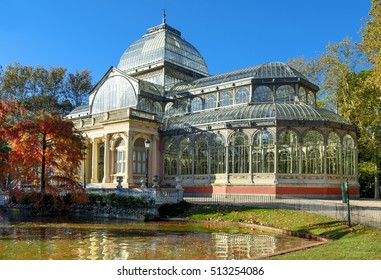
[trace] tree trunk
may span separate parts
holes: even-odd
[[[374,198],[376,199],[380,199],[380,188],[379,171],[379,163],[378,154],[378,150],[376,147],[374,150],[374,159],[376,168],[375,177],[375,193]]]
[[[42,144],[42,154],[41,171],[41,193],[45,193],[45,173],[46,157],[45,159],[46,143],[46,133],[43,133]]]

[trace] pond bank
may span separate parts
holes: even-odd
[[[99,205],[95,206],[89,205],[81,205],[75,206],[71,209],[66,211],[54,211],[43,209],[38,210],[34,210],[30,205],[25,205],[17,204],[12,206],[2,207],[3,211],[11,215],[19,215],[29,217],[57,216],[65,216],[97,218],[107,218],[128,220],[137,221],[146,221],[157,220],[159,217],[159,213],[157,207],[150,207],[130,209],[126,209],[109,206],[103,206]]]

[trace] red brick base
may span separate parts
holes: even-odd
[[[228,194],[251,195],[266,195],[275,196],[279,195],[290,196],[302,196],[309,197],[307,196],[315,197],[319,196],[324,197],[341,197],[341,186],[311,186],[307,185],[299,186],[292,185],[264,186],[255,186],[249,185],[247,186],[184,186],[184,192],[187,193],[212,194]],[[359,196],[360,190],[358,186],[350,186],[349,189],[350,195],[355,196]]]

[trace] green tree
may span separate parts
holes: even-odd
[[[367,108],[370,110],[366,115],[369,120],[368,128],[366,128],[370,135],[368,135],[367,139],[374,151],[373,156],[376,165],[375,188],[375,198],[380,198],[379,179],[379,155],[381,148],[380,140],[381,134],[380,130],[381,130],[380,106],[381,90],[381,13],[381,0],[372,0],[371,8],[369,14],[369,18],[362,29],[362,40],[360,44],[361,51],[366,55],[368,61],[372,66],[372,71],[367,75],[363,85],[364,95],[364,102],[373,104]]]
[[[90,71],[84,70],[80,72],[76,70],[75,74],[69,74],[65,84],[66,90],[63,96],[74,106],[72,107],[77,107],[88,103],[88,93],[92,88]]]
[[[23,66],[18,63],[8,66],[1,76],[0,91],[0,99],[5,100],[12,99],[17,101],[29,110],[37,115],[39,112],[52,113],[59,113],[64,116],[77,106],[81,105],[87,101],[87,92],[92,88],[91,80],[91,76],[87,70],[80,72],[76,71],[76,74],[67,73],[67,69],[60,67],[46,69],[40,66],[35,67],[29,66]]]

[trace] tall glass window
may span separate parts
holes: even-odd
[[[192,158],[192,154],[190,142],[189,138],[184,138],[180,143],[180,174],[183,175],[191,175],[192,173],[192,162],[193,162]]]
[[[285,130],[280,133],[278,143],[278,173],[299,173],[299,146],[298,135],[294,131],[290,130]]]
[[[225,138],[220,134],[218,134],[214,136],[212,140],[212,144],[210,149],[211,167],[211,173],[214,174],[220,173],[224,173],[226,172],[225,167],[226,155],[225,142]]]
[[[355,144],[353,138],[349,135],[345,135],[343,139],[343,174],[346,175],[354,175],[355,173]]]
[[[329,135],[328,139],[327,154],[327,174],[339,174],[340,172],[339,168],[340,158],[340,139],[339,137],[336,133],[332,132]]]
[[[191,104],[191,111],[193,112],[202,110],[202,99],[200,97],[196,97],[192,99]]]
[[[274,172],[274,143],[272,134],[267,131],[260,130],[255,133],[253,138],[252,157],[252,173],[270,173]]]
[[[173,139],[168,139],[165,144],[163,153],[164,155],[164,175],[177,175],[177,166],[178,150]]]
[[[144,139],[137,139],[134,144],[133,153],[133,172],[136,174],[145,174],[146,172],[146,151],[144,141]]]
[[[272,103],[273,101],[273,94],[272,89],[267,86],[260,86],[256,88],[255,89],[253,95],[254,95],[253,97],[254,103]]]
[[[212,93],[214,94],[210,94],[206,95],[205,100],[205,109],[211,109],[216,108],[217,104],[217,99],[216,94]]]
[[[248,89],[246,88],[241,88],[236,92],[235,99],[235,104],[237,104],[248,103],[250,98],[250,94]]]
[[[115,145],[114,156],[114,173],[117,174],[123,173],[125,172],[126,158],[126,146],[125,142],[123,138],[119,138],[121,139],[118,139]]]
[[[323,135],[317,131],[310,130],[304,137],[303,140],[303,151],[305,155],[303,162],[304,173],[311,174],[323,174],[323,168],[324,146],[324,142]]]
[[[233,105],[233,95],[231,91],[225,91],[220,94],[220,107],[228,106]]]
[[[236,132],[232,137],[229,144],[229,173],[249,173],[249,141],[248,137],[245,133],[241,132]]]
[[[198,135],[195,142],[194,160],[194,164],[195,170],[194,174],[208,174],[208,141],[206,136],[204,135]]]

